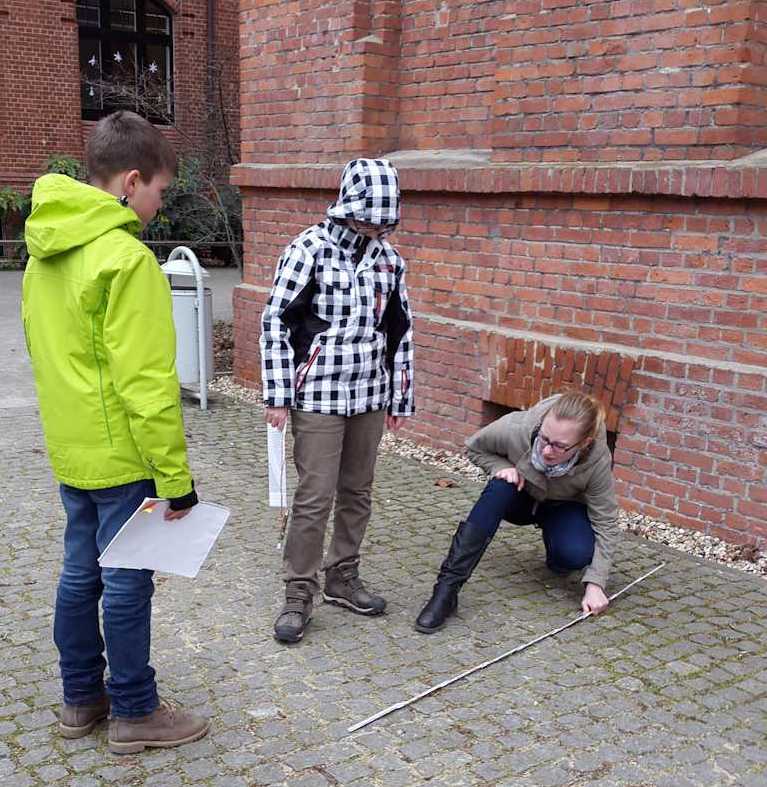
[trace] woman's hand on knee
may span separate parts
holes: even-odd
[[[593,583],[586,583],[586,589],[582,601],[582,609],[583,613],[587,613],[591,612],[593,615],[597,615],[604,611],[609,604],[609,600],[601,587]]]
[[[523,477],[519,473],[516,468],[513,467],[509,468],[505,468],[496,472],[494,477],[505,481],[516,486],[519,491],[521,491],[525,482]]]

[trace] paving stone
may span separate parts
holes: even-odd
[[[13,761],[9,758],[0,758],[0,777],[4,777],[9,775],[13,773],[16,769]]]
[[[225,774],[221,774],[211,779],[205,781],[206,787],[249,787],[249,783],[244,777],[227,773]]]
[[[527,776],[532,782],[540,787],[557,787],[560,785],[566,785],[571,783],[572,777],[570,773],[558,765],[548,765],[534,770]]]
[[[265,785],[280,784],[285,780],[286,772],[284,768],[269,764],[257,766],[248,770],[247,777],[250,781],[256,785]]]
[[[53,752],[53,748],[50,746],[43,746],[37,748],[28,750],[20,757],[19,761],[21,765],[26,766],[38,764],[52,758]]]
[[[36,781],[31,774],[15,772],[3,777],[3,787],[31,787],[36,784]]]
[[[45,766],[33,770],[36,776],[47,784],[63,779],[69,775],[68,771],[64,766],[57,764]]]
[[[154,774],[148,778],[143,783],[143,787],[178,787],[183,784],[181,777],[177,773],[168,773]]]
[[[349,736],[348,725],[571,619],[578,609],[578,578],[554,578],[545,570],[539,530],[503,527],[462,595],[460,612],[441,632],[427,638],[412,631],[412,620],[427,597],[456,522],[465,515],[481,486],[462,478],[456,487],[434,490],[444,471],[388,454],[380,458],[373,498],[375,507],[363,550],[363,576],[390,599],[386,617],[371,620],[319,603],[304,642],[288,649],[273,641],[270,630],[283,593],[274,517],[265,504],[266,474],[263,414],[245,405],[224,402],[205,412],[185,407],[191,461],[201,494],[229,506],[234,514],[195,581],[158,575],[153,620],[153,657],[161,693],[211,716],[214,728],[206,739],[181,748],[121,757],[108,754],[104,726],[79,741],[59,739],[53,711],[60,701],[56,651],[50,636],[53,602],[64,516],[44,456],[27,449],[43,445],[34,408],[0,410],[0,451],[9,467],[0,500],[0,586],[0,636],[4,667],[0,676],[0,777],[3,787],[37,785],[154,787],[284,785],[299,787],[530,786],[715,785],[737,766],[738,785],[765,785],[767,706],[762,677],[767,669],[767,585],[761,578],[738,574],[677,554],[667,568],[617,601],[606,615],[583,623]],[[669,556],[665,549],[627,536],[620,548],[612,585],[616,589]],[[724,577],[735,599],[748,599],[749,617],[720,597]]]

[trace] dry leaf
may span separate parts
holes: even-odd
[[[454,480],[446,478],[440,478],[435,481],[434,485],[443,488],[447,488],[456,486],[456,482]]]
[[[743,560],[749,562],[754,563],[758,561],[760,557],[760,550],[755,543],[741,545],[735,552],[735,559]]]

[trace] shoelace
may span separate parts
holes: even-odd
[[[173,721],[174,723],[176,712],[176,707],[171,701],[164,698],[159,698],[159,708],[163,709],[167,714],[172,725]]]
[[[344,574],[342,572],[341,577],[342,581],[350,587],[351,591],[364,590],[364,585],[358,574],[354,573]]]

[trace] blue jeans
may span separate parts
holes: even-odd
[[[61,484],[60,492],[67,518],[64,540],[64,564],[58,587],[54,624],[54,640],[59,651],[64,701],[70,705],[87,704],[104,694],[105,642],[110,675],[107,685],[113,716],[136,717],[151,713],[158,705],[154,668],[149,665],[151,601],[154,589],[151,570],[100,568],[98,556],[144,499],[156,496],[154,481],[140,481],[115,487],[95,490],[84,490]],[[99,599],[103,607],[103,639],[99,625]]]
[[[466,519],[472,530],[482,534],[485,539],[494,537],[502,519],[521,526],[537,523],[541,526],[546,554],[546,563],[551,570],[561,573],[583,568],[591,563],[593,557],[595,538],[585,505],[574,501],[546,501],[539,503],[534,513],[535,500],[525,490],[519,491],[515,485],[494,477],[486,486]]]

